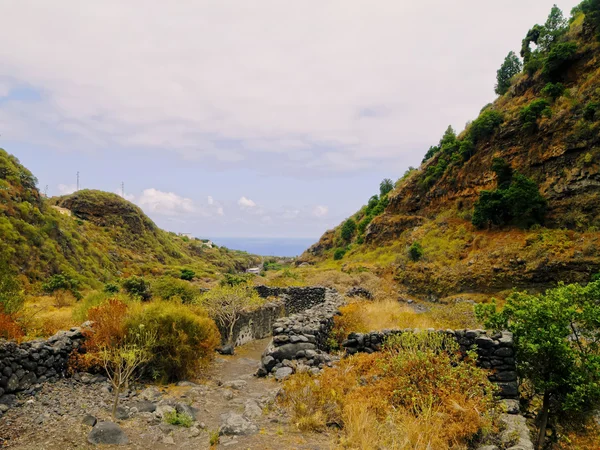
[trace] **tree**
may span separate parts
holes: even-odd
[[[476,314],[480,320],[484,320],[485,326],[498,330],[507,329],[514,333],[519,373],[530,380],[537,394],[542,396],[539,432],[537,448],[543,448],[550,413],[590,412],[600,399],[600,303],[600,280],[583,287],[577,284],[567,285],[561,284],[556,288],[539,295],[532,295],[525,293],[514,293],[509,296],[503,309],[498,311],[495,303],[476,305]]]
[[[555,3],[553,6],[545,24],[540,30],[538,43],[541,52],[548,52],[552,46],[558,39],[568,28],[568,22],[564,17],[562,12]]]
[[[42,289],[49,294],[54,294],[55,298],[55,302],[58,307],[65,306],[66,302],[66,298],[65,297],[67,292],[71,292],[76,299],[80,299],[82,296],[78,289],[80,282],[66,274],[55,274],[42,284]]]
[[[500,189],[505,189],[509,187],[512,181],[513,174],[513,170],[511,166],[503,158],[495,157],[492,161],[492,170],[496,173],[497,179],[497,187]]]
[[[394,184],[392,180],[388,178],[385,178],[380,184],[380,197],[383,197],[393,190],[394,186]]]
[[[0,313],[12,314],[18,311],[22,308],[24,301],[21,285],[14,273],[6,261],[0,259]]]
[[[549,80],[555,80],[561,77],[561,76],[571,63],[577,52],[578,46],[576,42],[560,42],[553,46],[549,52],[544,62],[542,73]]]
[[[262,305],[262,300],[254,289],[250,287],[242,285],[235,286],[221,286],[210,290],[199,298],[199,304],[205,308],[213,319],[219,325],[221,330],[226,332],[226,343],[232,345],[233,343],[233,332],[236,324],[239,319],[242,312]]]
[[[150,288],[150,283],[146,281],[143,277],[131,276],[123,281],[122,285],[125,291],[130,295],[143,301],[147,301],[151,299],[152,295]]]
[[[118,284],[114,283],[106,283],[104,287],[104,292],[108,294],[115,294],[119,292],[120,290],[120,288]]]
[[[106,344],[99,347],[99,354],[108,378],[112,385],[114,398],[112,410],[112,418],[115,419],[120,394],[133,378],[135,373],[141,366],[149,361],[152,356],[151,349],[156,338],[155,334],[146,331],[141,325],[138,332],[132,335],[127,335],[121,344],[111,345]]]
[[[195,276],[195,272],[193,270],[185,268],[186,269],[181,269],[181,272],[180,277],[182,280],[191,281],[193,280]]]
[[[355,233],[356,229],[356,222],[351,218],[350,218],[346,220],[342,226],[341,231],[341,235],[342,239],[346,241],[350,241]]]
[[[521,72],[522,68],[522,63],[518,56],[513,51],[509,52],[500,68],[497,72],[497,82],[495,89],[496,94],[503,95],[507,92],[511,85],[511,81],[514,76]]]
[[[417,261],[421,259],[424,253],[423,249],[420,243],[416,242],[415,242],[410,246],[409,251],[409,256],[412,261]]]

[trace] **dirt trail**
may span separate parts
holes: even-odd
[[[191,428],[178,427],[161,422],[153,413],[132,413],[130,418],[117,421],[129,439],[129,446],[93,446],[87,443],[87,435],[92,428],[82,424],[82,419],[87,413],[95,416],[99,421],[110,420],[109,408],[111,397],[104,384],[86,384],[70,379],[47,385],[34,397],[23,398],[0,419],[0,448],[47,450],[88,449],[97,448],[150,449],[210,449],[209,439],[223,423],[222,415],[230,413],[246,417],[250,426],[255,426],[253,434],[236,436],[221,436],[217,449],[267,449],[287,450],[298,449],[323,450],[330,449],[330,435],[300,433],[291,425],[285,412],[269,405],[275,397],[281,385],[271,379],[257,378],[253,376],[258,367],[261,355],[270,339],[252,342],[236,349],[236,356],[218,356],[209,369],[206,379],[192,383],[185,382],[161,388],[153,401],[158,405],[179,403],[189,405],[195,409],[198,422]],[[139,393],[123,400],[121,404],[128,410],[141,400]]]

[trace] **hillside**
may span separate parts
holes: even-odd
[[[523,40],[522,49],[523,62],[512,52],[499,72],[498,99],[483,108],[479,116],[457,135],[450,126],[438,144],[430,147],[419,169],[411,169],[393,186],[370,199],[368,204],[337,228],[329,231],[301,257],[302,262],[336,264],[348,271],[369,266],[378,271],[393,272],[396,279],[418,294],[447,295],[467,291],[494,291],[520,286],[540,287],[558,281],[585,281],[600,268],[600,250],[598,246],[600,219],[600,44],[598,40],[600,17],[597,2],[588,1],[575,8],[569,21],[563,20],[558,9],[554,9],[545,25],[535,25]],[[484,198],[479,213],[474,210],[480,197]],[[510,74],[502,83],[501,76],[506,69]]]
[[[152,273],[159,274],[170,268],[189,267],[195,270],[198,276],[212,276],[217,273],[243,269],[256,262],[256,258],[244,252],[232,251],[222,248],[207,248],[199,241],[188,240],[159,229],[138,207],[115,194],[92,190],[83,190],[67,196],[48,199],[42,197],[36,186],[37,180],[15,157],[0,148],[0,258],[18,270],[26,287],[40,283],[50,275],[62,272],[68,273],[91,287],[121,275]]]

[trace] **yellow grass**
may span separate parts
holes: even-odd
[[[25,303],[23,310],[19,313],[19,319],[25,330],[27,339],[50,336],[61,330],[65,330],[79,324],[73,320],[73,306],[74,302],[69,302],[69,306],[57,307],[55,297],[51,296],[27,297]]]

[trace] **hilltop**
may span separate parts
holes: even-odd
[[[522,42],[521,59],[511,52],[498,72],[497,99],[482,108],[480,115],[457,134],[450,126],[437,145],[430,147],[419,169],[410,168],[395,184],[384,179],[379,195],[372,196],[368,204],[338,227],[325,233],[320,240],[303,254],[301,261],[325,265],[337,265],[348,271],[370,269],[391,274],[416,294],[440,296],[468,291],[487,292],[518,286],[542,287],[557,281],[587,281],[600,267],[599,233],[600,221],[600,45],[598,38],[600,15],[594,2],[584,2],[573,10],[570,21],[563,19],[561,11],[554,7],[545,24],[532,27]]]
[[[67,273],[93,288],[116,277],[148,273],[158,274],[170,268],[190,267],[200,276],[213,277],[218,273],[245,269],[259,260],[248,253],[219,248],[209,248],[200,241],[184,238],[162,230],[135,205],[115,194],[93,190],[82,190],[66,196],[44,199],[36,186],[37,180],[29,170],[22,166],[16,157],[0,148],[0,235],[4,236],[0,244],[0,259],[7,261],[11,267],[16,268],[26,287],[38,284],[53,274]]]

